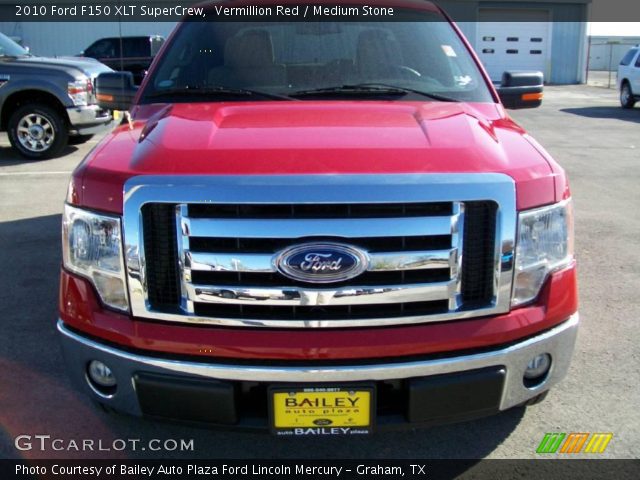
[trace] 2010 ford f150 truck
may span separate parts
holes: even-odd
[[[565,173],[543,148],[505,113],[505,106],[520,108],[540,105],[542,90],[541,74],[507,73],[497,92],[462,34],[438,7],[428,2],[387,0],[383,3],[403,13],[403,21],[295,22],[182,22],[170,38],[138,91],[127,73],[105,73],[97,79],[97,96],[105,107],[130,110],[131,120],[106,137],[73,173],[64,210],[59,329],[70,373],[80,387],[109,409],[135,414],[229,426],[263,428],[281,435],[358,434],[393,425],[424,425],[467,419],[537,402],[567,373],[578,324],[571,199]]]

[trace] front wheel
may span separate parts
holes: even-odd
[[[59,113],[47,105],[32,103],[20,107],[10,116],[8,124],[8,134],[11,145],[24,157],[37,160],[55,157],[67,146],[68,134],[65,122]]]
[[[630,109],[634,107],[636,100],[635,100],[629,83],[626,82],[622,84],[620,94],[620,102],[622,107],[626,109]]]

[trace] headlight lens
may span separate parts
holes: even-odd
[[[65,268],[91,280],[104,304],[119,310],[128,311],[128,301],[126,288],[120,219],[116,217],[107,216],[65,205],[63,224],[63,261]]]
[[[554,205],[522,212],[519,214],[518,239],[516,249],[516,258],[515,277],[512,300],[512,306],[522,305],[535,299],[549,274],[553,271],[564,267],[570,264],[574,257],[573,236],[573,213],[571,200],[567,200]]]
[[[92,90],[92,85],[90,79],[85,80],[81,79],[74,82],[68,82],[68,94],[72,101],[75,106],[85,106],[89,104],[89,97]]]

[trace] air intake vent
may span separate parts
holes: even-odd
[[[432,203],[404,203],[372,204],[265,204],[205,205],[199,204],[189,205],[189,218],[294,218],[298,219],[319,218],[329,219],[338,218],[395,218],[433,216],[452,216],[452,202],[434,202]]]
[[[497,205],[493,202],[488,201],[484,202],[466,202],[465,207],[464,250],[462,270],[462,292],[463,308],[468,309],[486,305],[492,299],[494,290],[495,241]]]
[[[145,256],[147,260],[146,265],[146,276],[148,292],[148,300],[152,308],[160,311],[175,310],[180,301],[180,291],[178,271],[178,263],[175,205],[159,203],[155,204],[147,204],[142,207],[143,219]]]

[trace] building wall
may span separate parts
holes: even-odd
[[[589,70],[602,71],[616,70],[621,60],[631,47],[640,44],[640,36],[636,37],[604,36],[592,36],[590,39]]]
[[[585,82],[588,44],[587,43],[586,24],[588,17],[588,5],[591,0],[575,1],[553,2],[545,0],[539,1],[484,1],[462,0],[444,0],[438,2],[454,19],[458,18],[465,19],[459,24],[463,32],[474,46],[478,45],[477,30],[477,23],[468,20],[478,17],[480,9],[494,8],[501,9],[521,9],[525,10],[540,9],[549,11],[552,24],[550,65],[548,69],[547,82],[555,84],[570,84],[581,83]],[[578,23],[577,19],[583,20]]]

